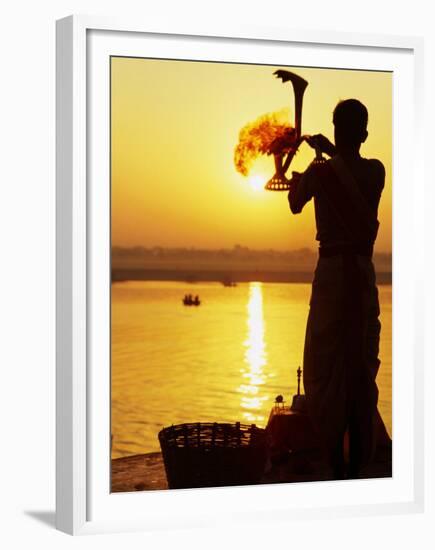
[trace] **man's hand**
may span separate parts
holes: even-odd
[[[326,154],[331,157],[336,154],[336,150],[334,144],[330,142],[328,138],[321,134],[316,134],[306,138],[307,143],[312,147],[316,149],[320,149],[321,152]]]
[[[299,183],[303,174],[299,172],[293,171],[292,172],[292,176],[290,180],[289,181],[290,186],[293,187],[297,186]]]

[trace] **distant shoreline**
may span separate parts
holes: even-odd
[[[313,271],[284,271],[252,270],[236,270],[232,271],[224,270],[189,270],[151,269],[117,268],[112,270],[112,283],[117,283],[129,281],[169,281],[190,283],[211,282],[219,282],[224,283],[228,282],[241,283],[251,282],[255,281],[267,283],[311,283],[313,279]],[[377,284],[382,285],[392,285],[392,272],[377,272]]]

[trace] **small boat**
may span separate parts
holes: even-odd
[[[201,303],[198,296],[195,296],[194,298],[190,295],[185,295],[182,302],[184,306],[199,306]]]
[[[236,287],[237,285],[237,283],[231,280],[227,279],[222,281],[223,286],[228,287]]]

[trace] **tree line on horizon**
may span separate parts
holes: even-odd
[[[223,248],[211,249],[191,247],[169,247],[155,246],[149,247],[139,246],[127,247],[116,245],[112,247],[112,259],[140,258],[165,259],[175,258],[194,259],[229,259],[233,258],[250,260],[257,260],[261,258],[285,261],[291,261],[298,260],[311,261],[317,259],[317,250],[306,247],[291,250],[261,249],[251,249],[246,246],[237,244],[230,248]],[[375,252],[375,260],[384,264],[391,264],[392,258],[391,252]]]

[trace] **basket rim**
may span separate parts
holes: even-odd
[[[169,448],[176,448],[180,449],[185,448],[198,449],[203,448],[233,448],[254,447],[261,446],[266,440],[267,436],[267,432],[264,428],[260,428],[253,424],[249,425],[238,422],[232,423],[206,422],[198,422],[194,423],[183,423],[166,427],[161,430],[158,434],[158,438],[163,452]]]

